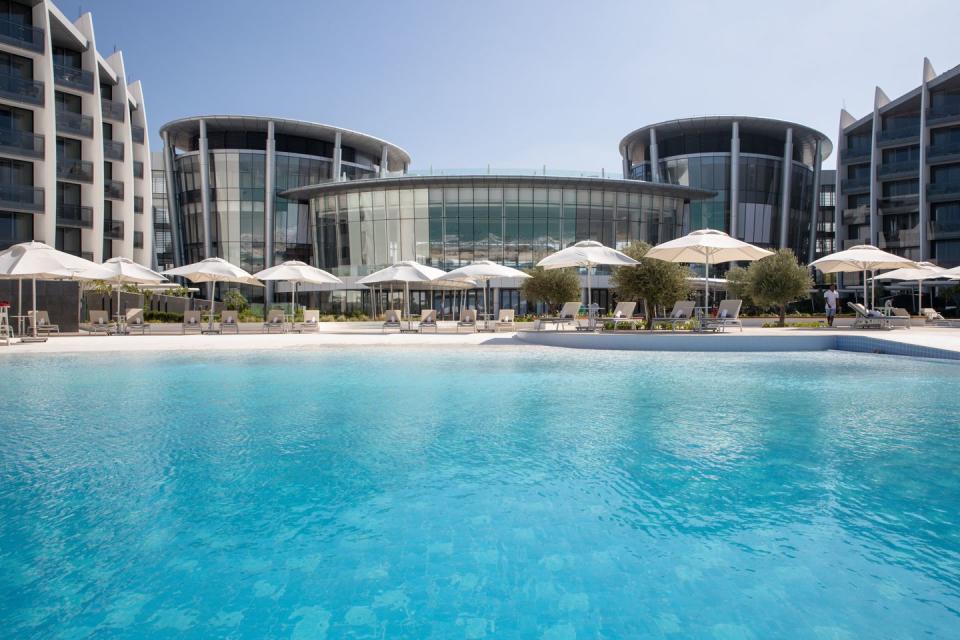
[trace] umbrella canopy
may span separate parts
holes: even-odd
[[[428,283],[438,279],[446,273],[442,270],[412,261],[404,261],[385,268],[361,278],[357,282],[364,285],[404,284],[405,294],[404,300],[406,308],[405,312],[409,317],[409,283]]]
[[[640,263],[621,252],[595,241],[588,240],[579,242],[571,246],[556,252],[540,260],[536,265],[548,269],[553,269],[573,267],[583,267],[587,268],[588,310],[591,327],[593,326],[592,291],[591,282],[591,269],[598,265],[621,266],[632,266]]]
[[[947,270],[930,262],[919,262],[917,268],[902,268],[891,271],[875,276],[872,280],[915,281],[917,284],[918,293],[917,304],[917,312],[919,313],[922,307],[922,283],[927,280],[938,279],[960,279],[960,274],[953,276],[947,274]]]
[[[484,312],[489,314],[487,294],[487,284],[490,279],[497,278],[530,278],[529,274],[514,268],[499,264],[489,260],[481,260],[451,271],[439,277],[439,281],[455,281],[462,282],[470,280],[483,283],[484,301]]]
[[[709,270],[711,264],[735,261],[754,261],[773,255],[771,251],[758,247],[730,236],[722,231],[710,229],[703,229],[694,231],[680,238],[662,243],[650,249],[643,257],[657,259],[670,262],[704,264],[706,277],[704,289],[705,306],[709,306]]]
[[[109,280],[116,284],[117,294],[117,313],[120,314],[120,284],[157,284],[167,280],[164,276],[125,257],[114,257],[104,262],[101,266],[112,273]]]
[[[44,243],[32,241],[18,244],[0,252],[0,278],[15,279],[31,278],[33,282],[33,311],[36,316],[36,280],[80,280],[107,279],[111,276],[111,272],[90,261],[58,250]],[[33,323],[33,337],[37,338],[37,322]]]
[[[857,245],[848,249],[825,256],[816,260],[810,264],[824,273],[851,272],[863,272],[863,284],[864,302],[867,302],[867,272],[882,269],[917,268],[917,263],[907,258],[883,251],[873,245]]]
[[[340,279],[325,271],[307,264],[301,261],[292,260],[258,272],[253,276],[264,281],[286,281],[292,283],[291,296],[291,305],[294,316],[296,312],[296,291],[297,285],[302,283],[315,284],[343,284]]]
[[[213,331],[213,304],[216,282],[223,282],[243,284],[254,286],[264,286],[260,281],[241,268],[234,265],[221,258],[208,258],[198,262],[167,270],[161,273],[168,275],[181,276],[193,282],[206,282],[211,283],[210,290],[210,303],[209,330]]]

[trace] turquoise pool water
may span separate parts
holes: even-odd
[[[960,636],[960,368],[955,364],[845,353],[720,355],[617,353],[504,347],[442,350],[341,349],[247,355],[126,355],[4,358],[0,420],[0,626],[4,638],[548,638],[947,638]]]

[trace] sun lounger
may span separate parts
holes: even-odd
[[[422,310],[420,321],[418,327],[419,332],[422,333],[426,330],[432,329],[435,333],[438,332],[437,317],[436,310]]]
[[[684,300],[676,302],[669,316],[665,317],[655,317],[652,322],[654,327],[658,324],[671,324],[671,331],[675,331],[678,324],[684,324],[692,320],[693,314],[695,307],[695,302]]]
[[[717,315],[716,317],[707,318],[703,321],[702,328],[704,329],[723,332],[727,326],[739,326],[742,333],[743,329],[742,324],[739,319],[739,315],[742,305],[742,300],[732,299],[727,299],[720,302]]]
[[[239,334],[238,312],[235,310],[225,310],[227,309],[221,311],[221,315],[220,330],[221,334],[229,331],[236,334]]]
[[[52,333],[60,334],[59,326],[51,323],[49,317],[48,312],[44,310],[37,310],[36,317],[31,309],[28,313],[31,333],[33,331],[35,322],[37,334],[43,334],[48,335]]]
[[[265,322],[263,324],[263,332],[270,333],[275,331],[279,332],[286,333],[287,329],[284,317],[284,314],[282,310],[274,309],[268,312]]]
[[[508,331],[515,331],[515,310],[511,309],[501,309],[498,313],[498,318],[494,327],[495,331],[499,331],[500,329],[504,329]]]
[[[108,335],[112,330],[112,324],[109,319],[107,311],[101,310],[89,310],[88,315],[89,322],[81,327],[81,328],[92,334],[99,334]]]
[[[606,318],[602,319],[604,323],[609,322],[613,322],[613,330],[616,331],[619,324],[624,322],[632,324],[635,320],[633,317],[637,304],[636,302],[618,302],[614,310],[612,318]]]
[[[189,310],[184,312],[182,325],[181,327],[184,334],[191,332],[202,333],[201,312],[197,310]]]
[[[461,327],[466,328],[476,333],[477,328],[477,311],[472,309],[467,309],[463,311],[460,319],[457,324],[457,332],[459,333]]]
[[[304,310],[303,322],[299,324],[301,331],[319,332],[319,310]]]
[[[926,321],[927,325],[939,327],[955,327],[960,326],[960,320],[952,320],[948,319],[943,316],[933,308],[923,308],[921,311],[921,315],[923,315]]]
[[[581,305],[581,301],[572,301],[564,304],[557,317],[547,317],[539,319],[539,327],[543,328],[545,324],[553,324],[558,331],[561,326],[572,324],[576,327],[579,326],[577,322],[577,318]]]
[[[144,321],[144,314],[143,309],[138,308],[126,310],[125,323],[127,328],[127,332],[140,332],[142,335],[151,330],[151,326]]]
[[[855,329],[877,329],[888,330],[892,328],[891,323],[889,318],[878,311],[868,311],[861,303],[848,302],[848,307],[855,312],[856,316],[852,326]]]
[[[384,332],[388,329],[394,328],[401,331],[401,312],[398,310],[387,310],[385,313],[385,320],[382,326],[382,332]]]
[[[910,329],[912,322],[912,318],[909,312],[905,309],[897,307],[889,307],[889,314],[888,316],[890,324],[894,327],[900,327]]]

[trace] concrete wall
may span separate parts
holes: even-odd
[[[74,282],[51,282],[37,281],[36,285],[37,293],[37,309],[47,311],[53,324],[58,324],[62,332],[74,332],[78,330],[79,284]],[[18,306],[18,280],[0,280],[0,300],[10,301],[11,306],[10,315],[20,314]],[[23,315],[32,308],[32,281],[25,279],[22,283],[22,303]],[[16,330],[17,325],[16,321],[11,317],[11,322]],[[29,326],[25,320],[25,327]]]

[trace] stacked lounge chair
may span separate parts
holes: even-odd
[[[665,317],[655,317],[652,322],[654,327],[658,324],[670,324],[673,332],[678,324],[684,324],[692,320],[696,302],[693,301],[683,300],[676,302],[669,316]]]
[[[717,316],[704,319],[702,326],[703,329],[723,332],[727,326],[739,326],[741,333],[743,330],[742,324],[739,319],[739,315],[742,305],[742,300],[732,299],[725,299],[719,303]]]

